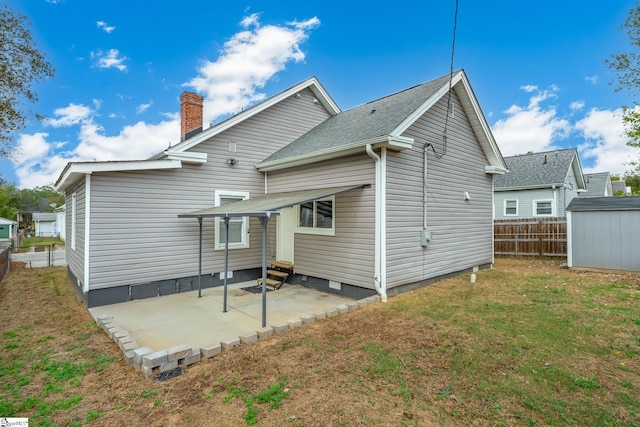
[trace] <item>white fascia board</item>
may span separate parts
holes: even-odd
[[[202,164],[207,163],[207,153],[195,152],[175,152],[168,150],[164,152],[164,154],[168,160],[176,160],[191,164]]]
[[[584,178],[584,174],[581,165],[577,151],[576,154],[572,162],[572,167],[574,171],[574,173],[578,186],[578,188],[585,189],[586,189],[586,182]]]
[[[444,96],[448,93],[450,87],[455,90],[459,97],[467,115],[485,155],[490,164],[498,170],[502,169],[507,172],[507,167],[502,156],[488,124],[484,116],[466,75],[462,70],[453,75],[451,82],[447,81],[438,91],[409,116],[395,129],[391,133],[391,135],[401,135],[417,120],[431,108]],[[459,93],[458,88],[461,86],[462,89]],[[486,172],[489,173],[500,173],[498,172]],[[467,108],[471,107],[470,112]]]
[[[174,146],[171,150],[172,153],[185,151],[218,134],[227,130],[265,110],[287,98],[294,95],[304,89],[309,88],[321,99],[317,100],[326,108],[329,109],[330,115],[336,115],[341,111],[314,76],[304,81],[232,117],[199,133],[191,138],[184,141]]]
[[[313,93],[317,96],[320,103],[329,111],[332,116],[336,115],[342,111],[325,89],[315,77],[313,77],[307,80],[311,80],[313,84],[308,84],[308,86]]]
[[[472,111],[468,111],[465,107],[465,112],[476,135],[485,155],[492,166],[508,170],[507,166],[496,142],[489,125],[486,120],[481,108],[468,79],[465,74],[461,72],[459,81],[464,89],[461,93],[456,92],[461,99],[461,103],[465,106],[470,107]]]
[[[404,133],[409,127],[432,107],[449,91],[449,82],[445,83],[438,91],[427,100],[415,111],[410,115],[397,127],[389,134],[398,136]],[[453,76],[451,87],[453,87],[460,79],[461,72]]]
[[[260,172],[265,172],[277,170],[319,162],[336,158],[342,157],[361,152],[369,143],[375,148],[385,147],[393,151],[400,151],[412,147],[414,140],[408,137],[398,137],[384,136],[366,140],[321,151],[294,157],[268,162],[259,163],[255,166]]]
[[[144,160],[140,161],[119,161],[97,162],[69,163],[56,183],[54,187],[56,191],[62,191],[72,184],[85,174],[89,174],[101,172],[135,171],[146,170],[177,169],[182,167],[182,162],[178,160]]]
[[[546,184],[534,186],[507,187],[497,188],[494,189],[495,192],[512,191],[532,190],[535,189],[554,189],[563,185],[563,183],[559,183],[557,184]]]
[[[485,165],[485,173],[490,174],[502,175],[509,172],[508,169],[496,166],[491,165],[487,165],[486,167]]]

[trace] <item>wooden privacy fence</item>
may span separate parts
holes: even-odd
[[[530,218],[525,219],[494,220],[494,254],[499,255],[552,257],[567,257],[567,236],[566,217],[549,217],[537,219]]]
[[[2,280],[9,270],[10,266],[10,248],[8,247],[4,249],[0,249],[0,283]]]

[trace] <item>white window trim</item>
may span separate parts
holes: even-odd
[[[555,207],[554,200],[552,199],[541,199],[539,200],[533,200],[533,204],[532,209],[533,207],[533,212],[532,212],[534,217],[554,217],[555,215]],[[540,203],[550,203],[551,207],[551,214],[538,214],[537,211],[537,204]]]
[[[71,199],[71,249],[74,250],[76,249],[77,221],[77,192],[73,192]]]
[[[242,217],[242,237],[241,242],[233,243],[229,242],[228,249],[242,249],[250,247],[249,234],[249,217]],[[215,190],[215,206],[220,206],[220,199],[226,197],[236,197],[241,198],[244,200],[250,198],[250,193],[245,191]],[[224,225],[224,220],[219,217],[215,217],[215,233],[214,250],[225,250],[225,242],[220,240],[221,235],[220,230]]]
[[[314,212],[315,208],[316,202],[329,200],[332,201],[332,228],[301,227],[299,224],[300,212],[300,205],[296,205],[296,224],[295,233],[304,234],[335,236],[335,213],[336,209],[335,196],[329,197],[313,201],[314,205]]]
[[[519,215],[519,200],[517,199],[505,199],[503,202],[503,216],[516,217]],[[513,202],[511,201],[515,201],[516,205],[515,207],[516,209],[516,213],[514,214],[508,214],[507,211],[507,202]]]

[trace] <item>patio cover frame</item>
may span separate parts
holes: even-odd
[[[202,222],[204,218],[220,218],[224,220],[226,232],[225,247],[225,264],[223,312],[227,312],[227,294],[229,221],[230,217],[256,217],[260,220],[262,227],[262,327],[266,327],[266,283],[267,275],[266,271],[267,245],[267,225],[272,215],[280,215],[279,210],[321,199],[357,189],[370,187],[370,183],[346,186],[268,194],[227,204],[178,215],[178,218],[197,218],[199,225],[199,263],[198,286],[198,297],[201,298],[202,254]]]

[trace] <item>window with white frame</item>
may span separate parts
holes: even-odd
[[[249,248],[248,232],[249,217],[230,217],[228,229],[229,231],[229,238],[228,245],[229,249],[244,248]],[[220,190],[215,190],[215,205],[218,206],[239,201],[244,200],[249,198],[249,192],[228,191]],[[225,223],[223,218],[216,217],[215,220],[215,250],[224,249],[227,236]]]
[[[71,249],[75,251],[76,244],[76,240],[77,218],[77,194],[74,192],[71,199]]]
[[[298,205],[298,218],[296,232],[302,233],[313,234],[334,235],[335,231],[334,227],[335,197],[308,202]]]
[[[504,203],[504,216],[517,216],[518,214],[518,200],[505,200]]]
[[[553,216],[553,200],[537,200],[533,202],[534,204],[534,216]]]

